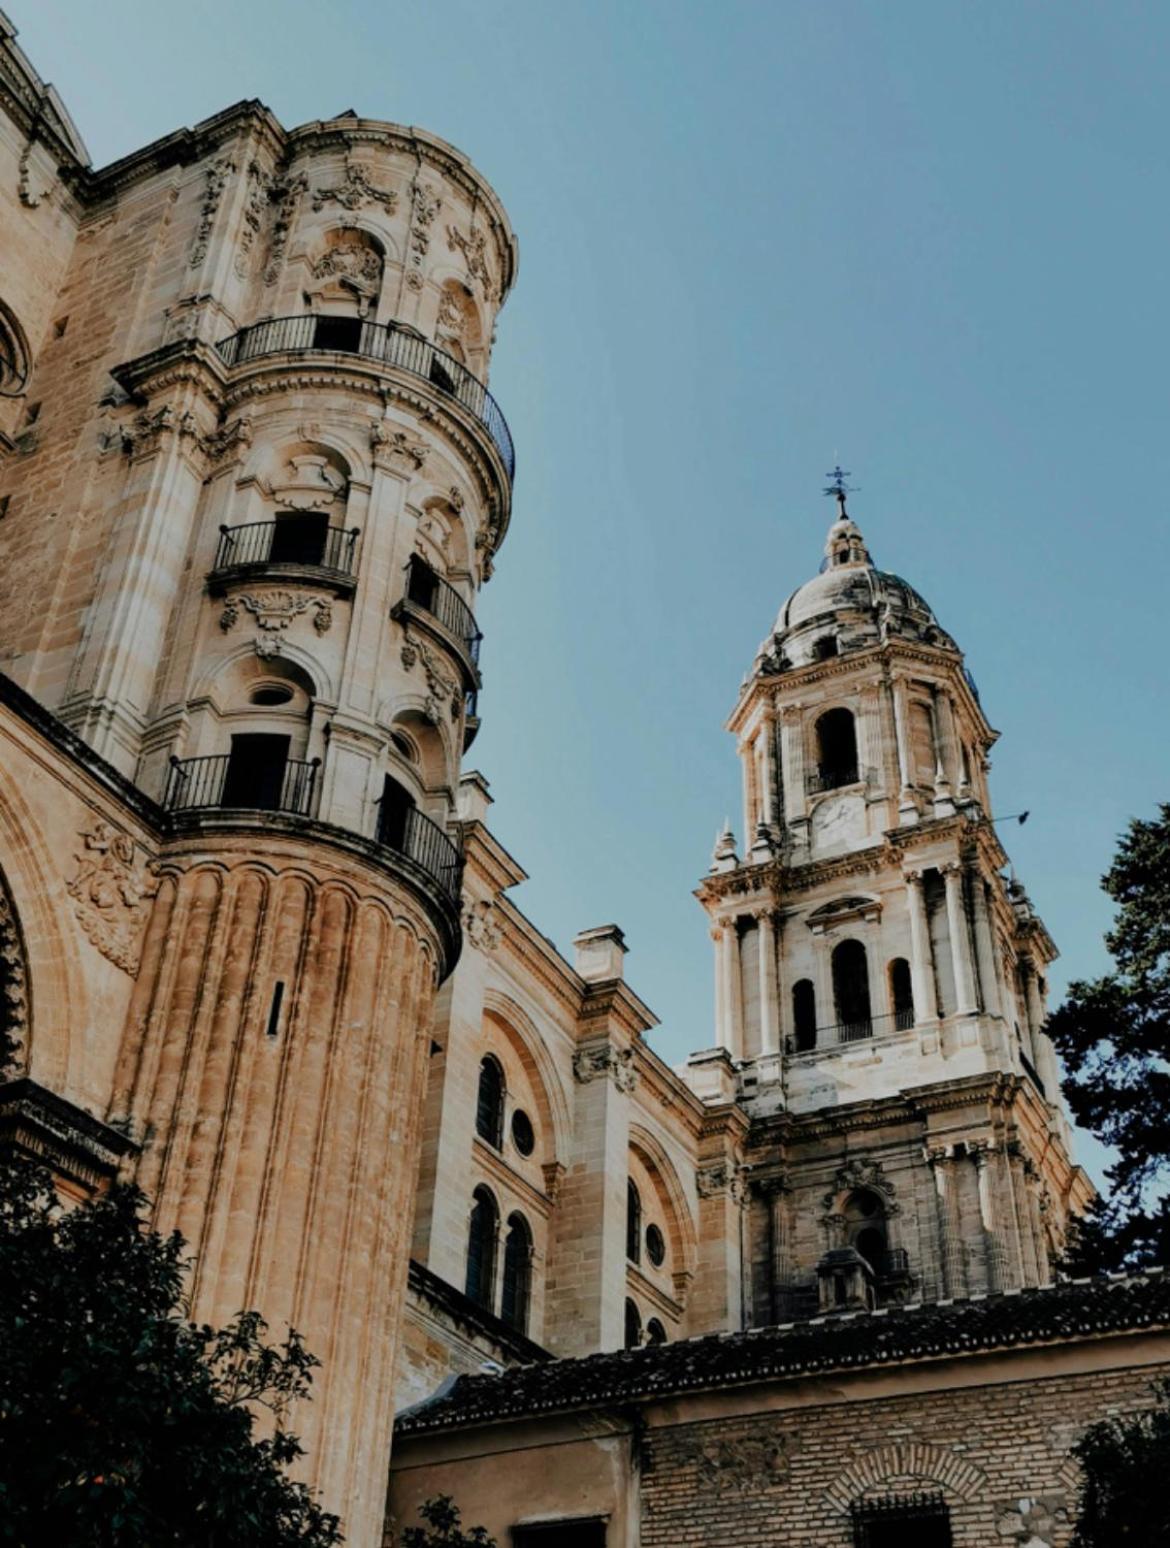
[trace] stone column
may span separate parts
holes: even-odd
[[[953,786],[961,785],[963,778],[963,770],[956,729],[953,703],[949,692],[941,690],[936,693],[934,701],[937,715],[937,732],[939,740],[938,755],[948,782]]]
[[[760,1033],[760,1054],[765,1057],[778,1055],[780,1050],[778,1012],[777,957],[774,924],[772,912],[770,908],[757,910],[755,916],[758,928]]]
[[[775,1176],[761,1179],[759,1189],[769,1213],[769,1299],[772,1324],[786,1320],[790,1312],[788,1301],[788,1287],[791,1276],[791,1253],[789,1207],[790,1190],[785,1177]]]
[[[963,1296],[967,1291],[953,1175],[954,1157],[948,1148],[934,1148],[926,1153],[935,1184],[937,1208],[936,1217],[940,1257],[943,1296],[950,1299]]]
[[[747,1196],[737,1157],[726,1151],[700,1158],[696,1176],[698,1199],[698,1260],[689,1309],[694,1325],[711,1332],[738,1330],[743,1324],[743,1209]],[[729,1136],[714,1135],[713,1140],[721,1150]]]
[[[727,978],[729,993],[728,1018],[728,1049],[735,1060],[743,1060],[745,1043],[744,1008],[741,951],[737,921],[728,920],[724,938],[724,949],[727,959]]]
[[[893,679],[893,700],[900,789],[899,804],[899,819],[901,826],[917,822],[918,813],[912,792],[912,786],[909,738],[909,710],[907,699],[905,678],[898,673]]]
[[[926,1026],[938,1021],[938,1012],[929,929],[924,892],[923,874],[920,870],[905,873],[911,932],[911,970],[916,1026]]]
[[[776,821],[775,803],[776,783],[775,754],[775,724],[771,715],[765,715],[756,740],[758,763],[758,782],[760,798],[759,818],[772,829]]]
[[[989,1144],[971,1148],[971,1158],[976,1169],[981,1223],[985,1248],[988,1289],[993,1292],[1005,1289],[1005,1259],[1002,1233],[996,1196],[996,1174],[992,1164],[995,1154],[994,1147]]]
[[[987,902],[986,885],[982,877],[976,873],[973,877],[973,904],[977,959],[983,1008],[989,1015],[998,1017],[1002,1015],[1002,1002],[998,971],[998,961]]]
[[[1031,1222],[1025,1159],[1019,1141],[1012,1141],[1007,1148],[1010,1190],[1016,1234],[1016,1255],[1019,1264],[1020,1278],[1019,1283],[1024,1286],[1034,1286],[1040,1283],[1039,1267],[1036,1257],[1036,1246]]]
[[[943,871],[946,891],[946,903],[956,997],[956,1012],[960,1015],[973,1014],[977,1008],[972,970],[966,909],[963,894],[963,870],[958,862],[945,866]]]
[[[782,762],[784,785],[784,803],[788,824],[795,824],[807,817],[807,802],[802,713],[803,706],[798,703],[784,705],[781,714]]]
[[[756,785],[756,751],[754,743],[741,742],[737,749],[741,763],[742,785],[742,798],[744,817],[745,849],[750,846],[758,818],[758,805]]]
[[[724,946],[727,924],[726,920],[714,920],[709,931],[714,949],[714,1021],[716,1045],[729,1050],[730,1020],[728,1009],[729,998],[727,987],[727,956]]]
[[[880,684],[870,683],[862,687],[859,697],[858,731],[859,775],[869,785],[875,784],[879,787],[884,785],[880,712]]]
[[[1039,977],[1034,961],[1028,957],[1025,961],[1025,982],[1028,1019],[1031,1032],[1037,1070],[1044,1085],[1047,1100],[1055,1106],[1060,1100],[1060,1073],[1054,1045],[1043,1028],[1047,1015],[1039,987]]]

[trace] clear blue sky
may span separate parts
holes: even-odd
[[[739,807],[739,768],[722,721],[781,600],[816,568],[829,511],[819,491],[838,451],[861,491],[851,503],[879,563],[910,578],[963,645],[1001,739],[991,779],[999,811],[1032,808],[1029,825],[1004,831],[1019,870],[1063,951],[1053,984],[1101,970],[1108,910],[1097,885],[1123,824],[1167,797],[1167,284],[1170,9],[1162,3],[1013,0],[773,0],[372,4],[365,0],[210,0],[182,5],[134,0],[5,0],[33,62],[60,89],[99,164],[244,97],[261,97],[287,125],[347,110],[426,127],[462,147],[497,187],[521,238],[520,284],[501,317],[492,383],[514,430],[520,460],[512,530],[483,599],[485,728],[472,756],[493,783],[495,830],[532,875],[516,900],[565,951],[578,928],[614,919],[628,932],[630,980],[663,1019],[653,1042],[672,1062],[711,1040],[711,956],[701,911],[691,897],[721,818]]]

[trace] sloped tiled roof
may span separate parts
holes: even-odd
[[[683,1393],[915,1361],[952,1358],[999,1350],[1150,1330],[1170,1329],[1170,1274],[1158,1269],[1137,1274],[1073,1281],[1051,1287],[827,1317],[739,1333],[705,1336],[659,1346],[525,1366],[496,1375],[463,1376],[397,1418],[396,1433],[405,1436],[560,1411],[604,1406]]]

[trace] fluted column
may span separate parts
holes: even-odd
[[[965,1295],[967,1290],[958,1220],[957,1200],[954,1195],[954,1157],[947,1149],[937,1148],[928,1151],[927,1156],[936,1189],[936,1219],[944,1298],[951,1299]]]
[[[718,1045],[726,1049],[734,1059],[743,1059],[743,1006],[738,933],[734,919],[723,919],[715,922],[710,931],[716,950],[716,1032]]]
[[[768,1210],[769,1232],[769,1303],[772,1323],[784,1321],[789,1311],[787,1303],[787,1289],[791,1276],[791,1252],[789,1208],[790,1192],[786,1179],[779,1175],[760,1180],[759,1189]]]
[[[949,933],[956,998],[956,1010],[959,1015],[973,1014],[977,1008],[971,962],[969,934],[963,888],[963,872],[960,864],[954,863],[943,868]]]
[[[776,785],[775,752],[775,724],[771,715],[765,715],[756,739],[760,804],[759,819],[772,828],[776,821],[775,803]]]
[[[787,821],[792,824],[807,816],[806,776],[803,739],[802,704],[795,703],[784,706],[781,713],[782,767],[784,786],[784,802]]]
[[[905,872],[905,877],[911,932],[911,973],[916,1025],[923,1026],[932,1024],[939,1019],[922,871]]]
[[[981,1224],[983,1232],[988,1289],[993,1292],[1005,1289],[1005,1270],[1004,1251],[995,1185],[996,1179],[992,1163],[995,1153],[992,1146],[971,1147],[971,1155],[976,1171]]]
[[[755,913],[758,929],[760,1045],[761,1056],[773,1056],[779,1053],[778,993],[776,959],[776,943],[772,909],[760,909]]]
[[[912,776],[909,739],[909,707],[907,698],[905,677],[896,673],[892,686],[900,790],[899,801],[899,819],[902,826],[917,821],[918,813],[912,790]]]
[[[1029,1188],[1026,1168],[1027,1164],[1019,1142],[1015,1140],[1006,1148],[1017,1235],[1017,1245],[1022,1285],[1034,1286],[1042,1282],[1036,1255],[1036,1246],[1030,1212]]]
[[[1043,1029],[1047,1016],[1046,1010],[1039,986],[1039,976],[1034,962],[1030,958],[1025,961],[1025,983],[1028,1019],[1031,1032],[1037,1070],[1044,1085],[1047,1098],[1050,1103],[1057,1104],[1060,1098],[1060,1071],[1055,1049],[1051,1039]]]

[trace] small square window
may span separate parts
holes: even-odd
[[[953,1548],[949,1510],[940,1491],[892,1497],[856,1503],[852,1506],[853,1548]]]

